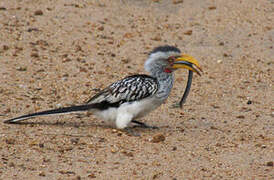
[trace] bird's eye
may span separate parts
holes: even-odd
[[[168,58],[168,62],[171,64],[175,61],[175,57],[172,56]]]

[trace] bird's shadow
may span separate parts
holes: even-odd
[[[78,128],[81,127],[106,127],[107,129],[108,125],[106,125],[93,123],[89,123],[75,122],[55,121],[57,122],[40,121],[42,122],[38,121],[35,121],[37,122],[21,122],[11,123],[9,124],[20,125],[36,125],[49,126],[53,126],[70,127]]]
[[[23,122],[11,123],[14,125],[24,126],[23,125],[35,126],[39,125],[40,126],[48,126],[63,127],[67,127],[80,128],[84,127],[99,128],[97,127],[107,130],[113,130],[119,134],[119,132],[121,132],[124,130],[118,130],[112,125],[107,124],[109,123],[95,123],[77,122],[58,121],[54,122],[42,121],[37,121],[33,122]],[[136,134],[144,133],[148,131],[153,132],[157,132],[161,131],[166,128],[168,127],[164,126],[156,128],[147,128],[131,123],[129,127],[132,130],[129,132],[135,132],[133,133],[134,135],[136,131]],[[60,134],[60,135],[80,137],[88,137],[91,135],[82,135],[64,134]],[[128,131],[124,131],[127,133],[128,135]],[[129,133],[130,136],[133,135]]]

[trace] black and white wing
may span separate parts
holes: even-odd
[[[107,109],[111,107],[118,107],[122,104],[126,102],[131,102],[140,100],[153,95],[157,92],[159,86],[158,83],[156,79],[150,76],[146,75],[132,75],[134,76],[129,76],[123,79],[112,84],[90,99],[87,103],[88,104],[92,104],[94,108],[96,108],[102,110]]]

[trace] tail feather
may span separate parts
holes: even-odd
[[[57,109],[48,110],[34,113],[20,116],[18,117],[3,121],[5,122],[3,123],[14,123],[25,120],[31,118],[39,116],[43,116],[57,114],[67,113],[81,111],[86,111],[91,109],[94,108],[94,104],[86,104],[84,105],[74,106],[61,108]]]

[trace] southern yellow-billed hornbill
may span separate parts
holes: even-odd
[[[161,46],[154,49],[149,55],[144,66],[149,75],[141,74],[125,77],[125,78],[114,83],[104,89],[94,96],[85,104],[38,112],[21,116],[4,121],[6,123],[16,123],[23,120],[39,116],[74,112],[85,111],[90,111],[107,121],[114,121],[117,128],[122,129],[126,128],[130,122],[132,122],[144,127],[151,127],[143,123],[136,120],[136,119],[144,116],[161,105],[168,97],[173,86],[174,78],[174,71],[180,68],[188,69],[190,73],[194,72],[200,75],[201,68],[197,60],[190,56],[186,55],[182,55],[179,49],[173,46]],[[186,96],[188,94],[191,82],[191,80],[186,90]]]

